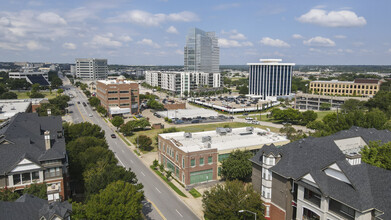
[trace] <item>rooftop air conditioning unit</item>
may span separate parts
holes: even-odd
[[[187,138],[191,138],[192,136],[192,134],[187,132],[185,134],[184,132],[184,137]]]
[[[203,144],[204,143],[210,141],[211,141],[211,137],[209,136],[203,136],[202,139]]]
[[[252,132],[253,131],[253,127],[246,127],[246,131],[248,132]]]

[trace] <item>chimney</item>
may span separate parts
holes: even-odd
[[[50,116],[51,116],[51,109],[47,109],[47,115]]]
[[[50,130],[49,132],[48,130],[44,132],[45,144],[46,151],[47,149],[48,151],[51,147],[50,134]]]

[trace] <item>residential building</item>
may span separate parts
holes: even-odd
[[[308,110],[322,110],[321,107],[323,103],[329,104],[331,108],[332,109],[336,109],[340,108],[344,104],[346,100],[353,99],[361,101],[368,101],[370,97],[360,97],[336,96],[332,96],[316,94],[298,93],[295,96],[295,100],[294,107],[295,109]]]
[[[220,53],[218,45],[218,40],[214,32],[206,32],[197,28],[190,29],[186,38],[186,45],[184,48],[184,71],[196,72],[219,73],[219,55]]]
[[[347,96],[353,96],[372,97],[380,90],[380,86],[383,81],[376,79],[356,79],[353,81],[340,81],[336,80],[326,81],[314,81],[310,82],[310,91],[314,94],[330,95]]]
[[[273,219],[335,220],[339,219],[358,220],[391,219],[391,190],[390,186],[391,176],[391,171],[376,167],[362,162],[360,153],[362,149],[372,141],[380,141],[384,143],[391,141],[391,132],[387,130],[381,130],[352,127],[351,129],[342,131],[330,136],[316,138],[312,137],[300,140],[278,147],[271,145],[265,145],[251,160],[253,164],[252,180],[254,189],[260,192],[266,208],[265,216],[269,219]]]
[[[72,213],[72,205],[68,201],[60,202],[51,202],[49,205],[48,201],[29,194],[24,194],[14,202],[6,201],[0,201],[0,207],[1,219],[16,220],[16,219],[31,220],[65,220],[69,220]]]
[[[232,151],[237,149],[244,150],[248,150],[255,152],[260,149],[263,145],[272,144],[280,145],[290,142],[286,137],[258,128],[245,127],[241,128],[217,128],[216,131],[209,131],[190,133],[181,132],[158,134],[158,160],[167,169],[172,171],[174,177],[187,186],[202,183],[219,180],[220,170],[221,161],[227,158]]]
[[[106,79],[108,75],[107,59],[87,58],[77,58],[76,61],[76,77],[79,78],[86,80],[93,80]]]
[[[249,67],[249,96],[259,97],[264,100],[277,100],[277,97],[290,95],[291,91],[292,77],[294,63],[279,63],[283,60],[279,59],[260,59],[260,63],[248,63]]]
[[[54,116],[40,117],[35,113],[18,113],[13,117],[0,125],[0,188],[8,188],[16,191],[21,190],[33,183],[42,184],[47,184],[48,201],[56,201],[66,199],[68,194],[68,188],[67,183],[68,173],[67,169],[68,163],[65,145],[61,116]]]
[[[126,80],[124,76],[120,76],[114,80],[98,80],[96,83],[96,97],[101,101],[101,105],[107,110],[110,115],[127,114],[137,114],[139,111],[139,84],[132,81]]]
[[[221,77],[220,73],[191,72],[181,72],[157,71],[159,72],[146,71],[145,78],[145,82],[150,85],[156,87],[160,87],[165,90],[173,93],[177,95],[184,96],[185,93],[190,94],[190,93],[200,89],[213,88],[219,89],[221,85]]]

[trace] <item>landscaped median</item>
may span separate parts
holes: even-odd
[[[177,193],[181,196],[184,197],[188,197],[178,188],[170,181],[159,171],[157,170],[155,166],[151,165],[150,168],[160,177]]]
[[[203,196],[194,188],[193,188],[188,192],[195,198],[197,198]]]

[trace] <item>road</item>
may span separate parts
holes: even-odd
[[[120,164],[126,168],[130,168],[136,174],[138,179],[144,186],[143,190],[147,201],[145,201],[143,211],[148,219],[199,219],[159,178],[148,168],[139,159],[123,142],[119,137],[115,138],[111,138],[111,136],[114,132],[96,112],[91,109],[86,98],[82,92],[69,85],[65,85],[64,88],[69,88],[66,93],[75,95],[70,101],[74,104],[68,107],[72,112],[71,114],[73,122],[77,123],[85,121],[98,125],[105,131],[106,139],[110,148],[115,154]],[[88,106],[82,106],[84,101]],[[76,104],[79,100],[80,104]],[[91,113],[92,117],[88,117]]]

